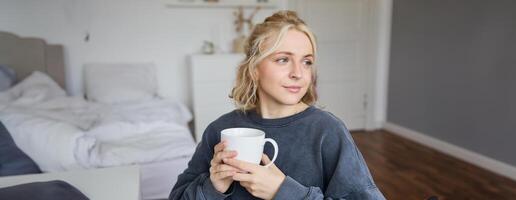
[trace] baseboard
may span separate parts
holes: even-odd
[[[466,149],[443,141],[429,136],[424,134],[401,126],[387,121],[384,125],[384,129],[395,134],[414,141],[431,148],[441,152],[452,156],[495,173],[509,178],[516,181],[516,167],[491,158],[472,151]]]

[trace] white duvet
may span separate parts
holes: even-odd
[[[0,93],[0,119],[10,132],[18,147],[31,157],[43,171],[48,172],[60,171],[84,168],[93,168],[155,162],[174,159],[178,157],[191,156],[196,147],[187,125],[192,118],[191,114],[183,104],[172,100],[157,99],[148,101],[109,105],[89,102],[79,97],[69,97],[50,79],[44,75],[35,73],[28,79],[33,81],[25,81],[5,92]]]

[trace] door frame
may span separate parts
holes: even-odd
[[[366,110],[366,119],[365,130],[373,130],[383,128],[387,117],[388,77],[390,57],[391,25],[393,0],[364,0],[369,9],[366,16],[368,25],[366,29],[368,33],[366,47],[367,56],[366,71],[366,101],[367,105]],[[289,9],[299,11],[304,9],[303,4],[298,0],[285,0],[282,4],[283,9]]]

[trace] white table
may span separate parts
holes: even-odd
[[[0,177],[0,188],[21,184],[33,182],[56,180],[62,180],[74,186],[89,198],[93,200],[112,200],[116,199],[131,200],[140,200],[140,183],[139,166],[125,166],[123,167],[118,167],[73,171],[54,173],[49,173]]]

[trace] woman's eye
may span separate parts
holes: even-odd
[[[278,58],[280,59],[276,59],[276,62],[281,64],[286,63],[289,61],[288,58]]]
[[[313,62],[310,60],[304,60],[303,63],[304,65],[309,66],[313,65]]]

